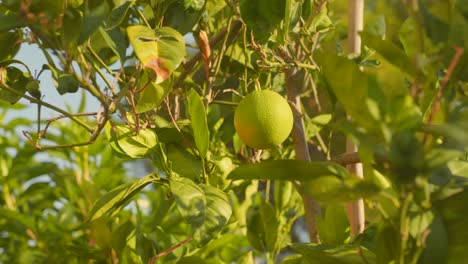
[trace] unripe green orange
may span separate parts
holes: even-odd
[[[268,149],[283,142],[289,135],[293,126],[293,114],[287,101],[278,93],[268,90],[261,90],[252,92],[243,98],[236,109],[234,119],[235,128],[241,140],[247,145],[256,149]]]

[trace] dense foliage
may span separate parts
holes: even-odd
[[[2,0],[0,7],[0,263],[404,263],[461,263],[468,258],[468,45],[468,5],[465,0],[404,0],[367,1],[360,55],[347,51],[348,25],[347,0],[333,0]],[[289,99],[295,117],[293,134],[282,144],[264,151],[254,150],[242,143],[234,129],[234,110],[243,96],[257,89],[272,89]],[[360,198],[365,199],[366,227],[362,234],[352,236],[343,204]],[[51,78],[59,95],[72,94],[80,103],[78,109],[58,107],[44,95],[45,78]],[[32,69],[23,61],[14,59],[22,45],[33,45],[48,60],[41,69]],[[304,227],[304,216],[311,213],[307,203],[311,199],[320,204],[320,213],[315,212],[316,226]],[[38,105],[34,120],[22,117],[21,110],[28,104]],[[364,179],[349,172],[344,165],[359,163],[363,165]],[[91,113],[83,111],[89,98],[98,99],[100,106]],[[357,153],[345,153],[346,137],[360,147]],[[41,116],[41,109],[53,109],[57,116],[51,119]],[[311,163],[298,157],[301,145],[311,157]],[[306,228],[317,230],[320,241],[308,238]],[[148,173],[141,178],[135,171],[136,166]]]

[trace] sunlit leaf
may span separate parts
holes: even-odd
[[[151,183],[155,183],[159,182],[160,177],[156,174],[149,174],[141,179],[127,184],[122,185],[114,189],[107,193],[98,200],[94,205],[91,211],[88,216],[88,221],[93,221],[100,218],[109,212],[118,208],[123,205],[131,198],[135,195],[143,188],[147,185]]]
[[[372,264],[377,263],[375,254],[364,247],[352,245],[343,245],[335,247],[329,247],[321,245],[311,244],[295,244],[290,247],[295,251],[303,255],[306,260],[311,264]]]
[[[349,224],[347,216],[343,206],[341,205],[328,205],[325,210],[324,218],[317,218],[317,227],[319,235],[321,242],[325,245],[331,245],[335,246],[339,245],[344,244],[349,232],[346,231],[349,227]]]
[[[395,45],[389,41],[384,40],[380,37],[367,32],[361,32],[360,34],[363,40],[363,43],[376,51],[389,62],[397,67],[411,76],[415,76],[417,71],[411,59],[405,54],[403,50],[400,49]]]
[[[134,49],[136,54],[145,68],[153,69],[156,74],[156,78],[155,83],[158,84],[167,79],[170,75],[179,65],[185,56],[185,43],[182,35],[173,29],[172,28],[164,27],[154,30],[145,26],[136,25],[138,26],[131,26],[127,28],[128,37]]]
[[[136,106],[136,113],[143,113],[158,108],[164,100],[164,99],[171,89],[170,80],[168,80],[160,84],[156,84],[149,79],[149,74],[145,71],[139,81],[139,89],[144,90],[140,94]]]
[[[190,114],[192,130],[193,130],[194,138],[195,142],[200,154],[200,158],[204,159],[208,150],[209,142],[210,138],[207,121],[206,112],[204,107],[203,102],[198,94],[195,90],[191,89],[190,92],[188,102],[188,109]]]
[[[156,145],[158,141],[156,133],[150,129],[141,129],[137,133],[133,130],[127,126],[121,125],[117,125],[113,126],[109,123],[107,123],[105,129],[108,139],[112,148],[119,153],[126,155],[133,158],[142,158],[149,154]]]
[[[335,163],[329,162],[309,162],[298,160],[276,160],[272,161],[268,161],[252,164],[246,164],[238,167],[231,172],[228,177],[230,179],[260,179],[298,181],[306,181],[328,175],[337,176],[340,178],[346,178],[348,174],[347,170],[343,167]]]

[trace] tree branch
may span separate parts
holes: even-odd
[[[297,80],[300,75],[300,71],[296,68],[292,68],[287,71],[285,75],[286,77],[286,88],[289,101],[291,101],[293,111],[294,123],[292,132],[293,142],[294,140],[295,158],[298,160],[310,161],[311,159],[305,134],[304,123],[302,117],[300,95],[297,90],[296,87]],[[319,243],[320,240],[316,224],[316,218],[321,216],[321,208],[312,198],[305,195],[302,195],[305,213],[306,222],[307,222],[310,240],[315,243]]]
[[[193,238],[191,237],[188,238],[180,242],[166,250],[161,253],[154,256],[148,261],[148,264],[154,264],[157,258],[163,257],[169,254],[175,250],[176,249],[193,240]]]

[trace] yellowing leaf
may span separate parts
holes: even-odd
[[[137,56],[145,68],[152,68],[156,74],[156,78],[155,83],[158,84],[167,79],[170,75],[180,64],[186,55],[184,38],[180,33],[173,29],[168,27],[164,27],[154,30],[145,26],[138,25],[128,27],[127,30],[128,36]]]

